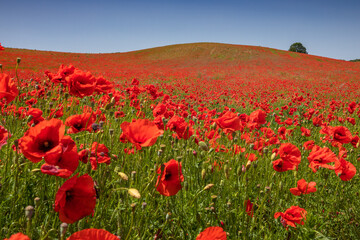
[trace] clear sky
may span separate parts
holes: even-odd
[[[215,42],[268,47],[285,50],[294,42],[301,42],[310,54],[346,60],[360,58],[360,0],[282,0],[184,0],[180,1],[166,0],[106,0],[100,1],[86,0],[60,0],[56,1],[48,0],[0,0],[0,41],[3,46],[8,47],[71,52],[103,53],[108,52],[123,52],[179,43],[206,42]]]

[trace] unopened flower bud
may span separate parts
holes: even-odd
[[[251,165],[251,161],[249,160],[246,165],[246,170],[248,170],[249,169]]]
[[[68,227],[68,224],[66,223],[62,223],[60,226],[60,235],[63,236],[65,235]]]
[[[114,129],[109,129],[109,134],[112,136],[114,133]]]
[[[168,212],[166,215],[166,220],[169,220],[171,216],[171,212]]]
[[[21,60],[22,59],[18,57],[16,60],[18,65],[19,63],[20,65]]]
[[[205,142],[201,141],[199,143],[199,148],[204,151],[209,151],[209,147],[208,146]]]
[[[204,188],[203,190],[207,190],[211,189],[214,185],[215,184],[207,184]]]
[[[27,206],[25,209],[25,214],[26,218],[30,221],[34,213],[34,207],[32,206]]]
[[[201,175],[203,181],[206,175],[206,171],[207,170],[203,169],[202,168]]]
[[[39,197],[35,197],[34,200],[35,207],[38,207],[40,199]]]

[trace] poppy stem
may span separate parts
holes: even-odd
[[[126,240],[128,240],[129,239],[132,228],[133,228],[134,218],[135,211],[132,211],[131,222],[129,230],[127,235],[125,239]]]

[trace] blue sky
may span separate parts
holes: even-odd
[[[70,52],[86,52],[90,53],[109,52],[123,52],[179,43],[204,42],[217,42],[268,47],[285,50],[294,42],[302,42],[310,54],[346,60],[360,58],[360,0],[355,0],[308,0],[298,1],[288,0],[284,1],[268,0],[225,0],[221,1],[209,0],[176,1],[166,0],[138,1],[106,0],[100,1],[86,0],[69,0],[57,1],[45,0],[41,1],[37,0],[28,1],[22,0],[0,0],[0,41],[4,47],[9,47]]]

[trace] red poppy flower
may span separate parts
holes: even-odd
[[[95,92],[100,94],[101,93],[107,93],[113,89],[113,84],[109,81],[104,78],[104,77],[101,76],[97,78],[96,79]]]
[[[67,118],[65,122],[65,125],[70,127],[67,132],[68,134],[72,134],[77,133],[82,131],[86,131],[91,132],[92,128],[92,124],[96,121],[95,116],[93,113],[82,113],[84,114],[74,115],[73,115]]]
[[[128,141],[134,144],[137,149],[140,151],[141,147],[145,147],[152,146],[157,140],[158,136],[162,135],[164,131],[163,130],[159,130],[157,126],[150,120],[146,119],[136,119],[138,120],[133,120],[131,123],[127,122],[123,122],[121,125],[122,133],[120,137],[120,141],[124,142]]]
[[[28,124],[29,126],[36,125],[40,122],[44,120],[44,118],[42,116],[43,113],[41,109],[35,108],[30,108],[27,112],[27,116],[31,116],[32,118],[30,122]]]
[[[284,212],[285,213],[280,212],[276,212],[274,215],[274,218],[279,218],[277,217],[281,216],[281,221],[284,227],[286,227],[287,230],[289,225],[293,227],[296,228],[295,222],[296,223],[302,225],[304,224],[303,219],[307,220],[306,219],[307,210],[306,212],[306,210],[297,206],[291,206],[291,207]]]
[[[58,191],[55,198],[54,210],[59,213],[60,221],[67,223],[73,223],[93,213],[96,203],[96,194],[94,186],[94,181],[90,176],[86,174],[82,176],[78,177],[78,173],[75,176],[65,181]]]
[[[192,128],[185,120],[185,119],[176,115],[174,115],[169,121],[166,125],[166,128],[176,132],[176,137],[179,139],[189,139],[191,135],[192,136],[194,132]]]
[[[57,176],[63,178],[68,178],[74,173],[66,169],[62,169],[57,166],[51,165],[44,163],[41,167],[41,172],[48,175],[52,175]]]
[[[118,240],[120,239],[116,236],[105,230],[101,229],[85,229],[80,231],[79,231],[72,234],[67,240]]]
[[[300,163],[301,161],[301,153],[299,149],[297,147],[290,143],[285,143],[280,145],[277,155],[281,156],[279,157],[281,158],[277,160],[272,162],[274,170],[279,171],[277,172],[282,172],[290,170],[295,170]]]
[[[86,73],[78,69],[75,69],[74,73],[66,77],[67,84],[70,96],[71,95],[73,95],[82,98],[86,96],[92,95],[95,89],[96,81],[95,77],[91,75],[91,73],[90,72],[86,72]]]
[[[66,169],[73,173],[77,169],[78,165],[78,161],[79,157],[77,152],[77,148],[75,142],[68,136],[64,136],[60,141],[60,143],[55,147],[49,151],[48,151],[44,157],[45,162],[50,165],[57,166],[62,169]]]
[[[316,172],[319,167],[327,168],[333,170],[334,168],[335,167],[327,164],[329,163],[336,162],[334,161],[338,159],[337,158],[336,156],[329,148],[325,147],[322,148],[316,145],[316,146],[313,147],[308,157],[309,163],[310,161],[309,167],[314,171],[312,172]]]
[[[245,204],[245,210],[246,214],[252,217],[253,217],[254,212],[253,205],[250,200],[246,200],[244,204]]]
[[[302,179],[297,182],[297,187],[295,188],[290,188],[290,192],[294,195],[300,196],[302,194],[308,194],[314,192],[315,192],[318,190],[315,188],[316,184],[317,183],[313,182],[308,183],[303,179]]]
[[[160,167],[159,167],[157,171],[157,174],[159,174],[156,185],[157,186],[156,190],[162,195],[167,196],[171,196],[177,194],[177,192],[181,190],[182,187],[180,183],[184,181],[184,179],[181,168],[181,163],[173,159],[172,159]]]
[[[103,144],[100,144],[96,142],[93,142],[91,149],[91,155],[89,159],[93,170],[96,170],[97,168],[97,163],[103,163],[110,164],[111,160],[111,159],[109,156],[109,151],[107,147]]]
[[[305,142],[304,143],[303,145],[304,149],[308,150],[312,150],[312,149],[315,145],[315,144],[314,140],[310,140]]]
[[[8,103],[9,103],[15,99],[15,98],[19,93],[19,92],[15,83],[10,77],[10,76],[6,74],[0,73],[0,102],[3,98]]]
[[[0,51],[4,50],[5,49],[2,45],[1,47],[1,42],[0,45]]]
[[[253,126],[257,128],[261,127],[259,126],[266,123],[266,112],[260,109],[258,109],[250,114],[249,117],[250,122],[249,127],[252,128]]]
[[[224,232],[223,228],[216,226],[212,226],[214,227],[209,227],[207,228],[199,234],[196,238],[196,240],[226,240],[227,238],[226,232]]]
[[[6,144],[9,137],[11,137],[11,135],[4,127],[0,125],[0,150],[2,146]]]
[[[75,69],[76,68],[72,65],[66,66],[62,64],[63,65],[60,65],[59,69],[56,75],[53,74],[48,71],[45,71],[45,76],[46,74],[49,78],[49,80],[56,84],[61,83],[66,85],[66,77],[74,73]]]
[[[301,130],[302,134],[300,135],[308,137],[311,136],[311,131],[308,129],[304,127],[301,127]]]
[[[222,129],[223,129],[228,132],[232,132],[236,131],[241,130],[241,120],[238,116],[238,115],[230,111],[227,111],[225,114],[220,117],[216,119],[214,119],[214,122]]]
[[[332,136],[333,141],[336,142],[343,144],[350,143],[352,139],[352,135],[350,131],[346,127],[342,126],[338,126],[336,127],[332,127],[330,131]]]
[[[13,234],[9,239],[5,238],[4,240],[30,240],[30,238],[26,235],[25,235],[22,233],[15,233],[17,234]]]
[[[24,135],[23,137],[19,139],[19,146],[22,152],[26,158],[35,163],[41,161],[43,157],[54,148],[58,146],[60,142],[64,135],[65,126],[61,120],[57,119],[52,119],[50,120],[45,120],[41,122],[35,126],[30,128]]]
[[[348,181],[352,179],[355,175],[356,174],[356,170],[355,166],[351,163],[347,161],[341,157],[340,159],[336,159],[335,162],[334,170],[337,175],[339,176],[342,181]]]

